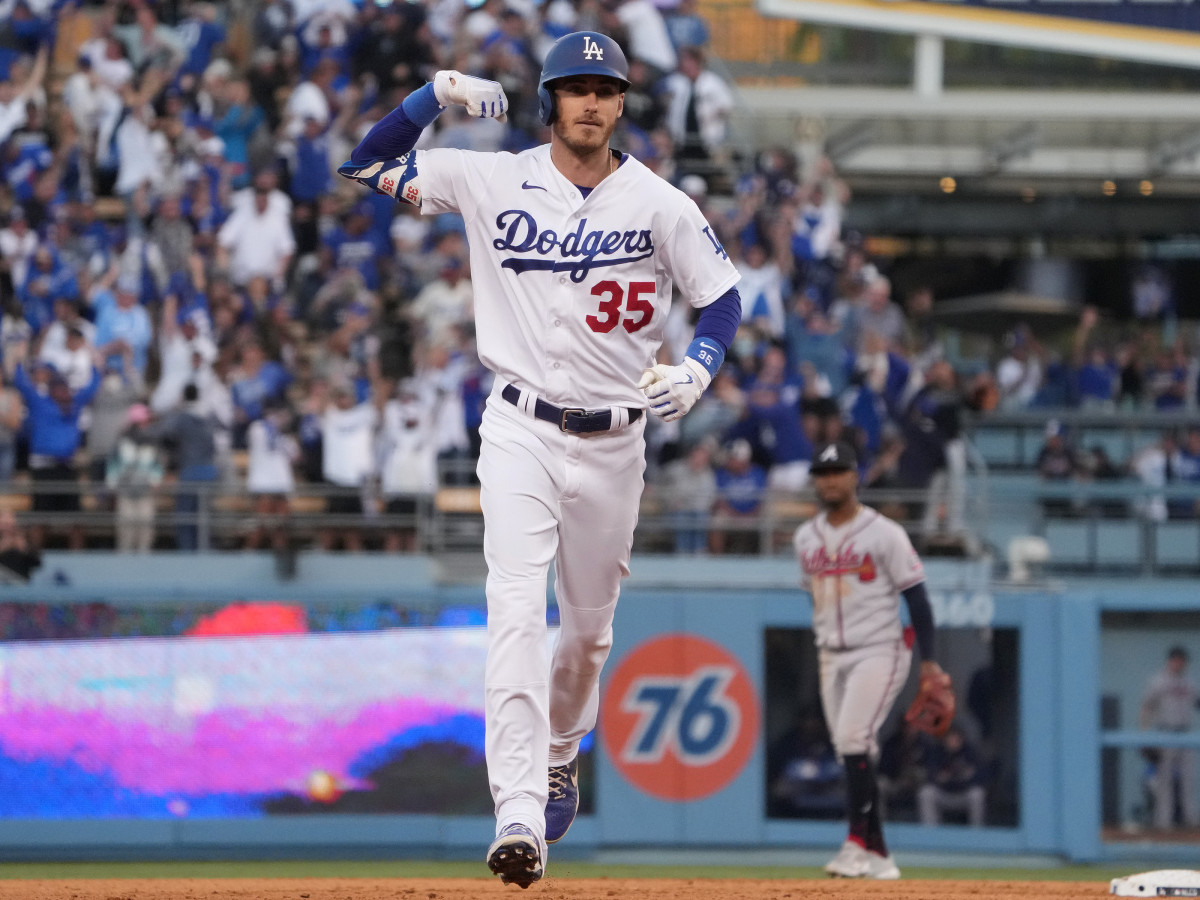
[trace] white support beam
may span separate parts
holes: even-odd
[[[916,37],[914,57],[914,91],[919,97],[934,98],[942,94],[944,81],[944,39],[938,35],[925,33]]]
[[[915,35],[934,35],[946,38],[1183,67],[1200,68],[1200,34],[1184,30],[1133,26],[1062,16],[1049,15],[1025,10],[987,9],[974,5],[903,0],[882,3],[875,0],[755,0],[761,14],[811,23],[831,24],[871,31],[883,31]]]
[[[944,92],[935,98],[920,98],[911,90],[870,88],[774,87],[739,87],[738,96],[748,114],[759,117],[807,115],[844,118],[873,116],[900,117],[936,116],[950,120],[1010,120],[1015,122],[1072,120],[1077,121],[1103,121],[1127,124],[1146,121],[1157,121],[1196,124],[1198,107],[1196,96],[1190,93],[1042,91],[1032,90],[957,90]]]

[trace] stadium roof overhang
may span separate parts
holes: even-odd
[[[1034,184],[1047,191],[1099,191],[1102,180],[1152,180],[1156,195],[1200,196],[1200,104],[1190,95],[1008,91],[952,91],[928,98],[907,90],[803,87],[742,87],[739,92],[742,102],[740,133],[752,132],[757,146],[820,141],[840,172],[848,177],[926,185],[936,191],[941,177],[967,178],[1006,194],[1014,185]]]
[[[1009,234],[1017,230],[1112,237],[1200,233],[1200,218],[1193,209],[1200,194],[1200,105],[1192,93],[1062,91],[1049,89],[944,90],[940,82],[938,39],[963,39],[1200,68],[1200,10],[1186,4],[1148,4],[1117,0],[1106,4],[971,0],[953,4],[906,0],[755,0],[762,14],[867,29],[906,32],[918,37],[911,88],[783,86],[760,82],[740,84],[741,114],[735,132],[753,146],[821,147],[856,193],[855,211],[868,219],[865,228],[891,223],[943,234]],[[1175,26],[1148,28],[1135,23],[1148,14]],[[1032,9],[1066,11],[1065,15],[1036,15]],[[1098,20],[1124,15],[1136,24]],[[921,43],[933,35],[932,54]]]

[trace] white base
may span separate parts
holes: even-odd
[[[1172,869],[1174,870],[1158,870],[1111,879],[1110,894],[1126,897],[1187,897],[1200,898],[1200,871]]]

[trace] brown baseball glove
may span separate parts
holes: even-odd
[[[939,669],[923,674],[920,680],[918,693],[905,715],[905,721],[914,729],[940,738],[948,731],[955,713],[956,703],[951,679],[949,675]]]

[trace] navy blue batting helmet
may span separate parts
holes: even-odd
[[[555,114],[554,96],[548,86],[551,81],[569,76],[590,74],[610,77],[620,82],[624,91],[629,85],[627,60],[619,45],[611,38],[598,32],[582,31],[565,35],[557,40],[551,47],[545,58],[538,86],[539,108],[539,118],[546,126],[553,122]]]

